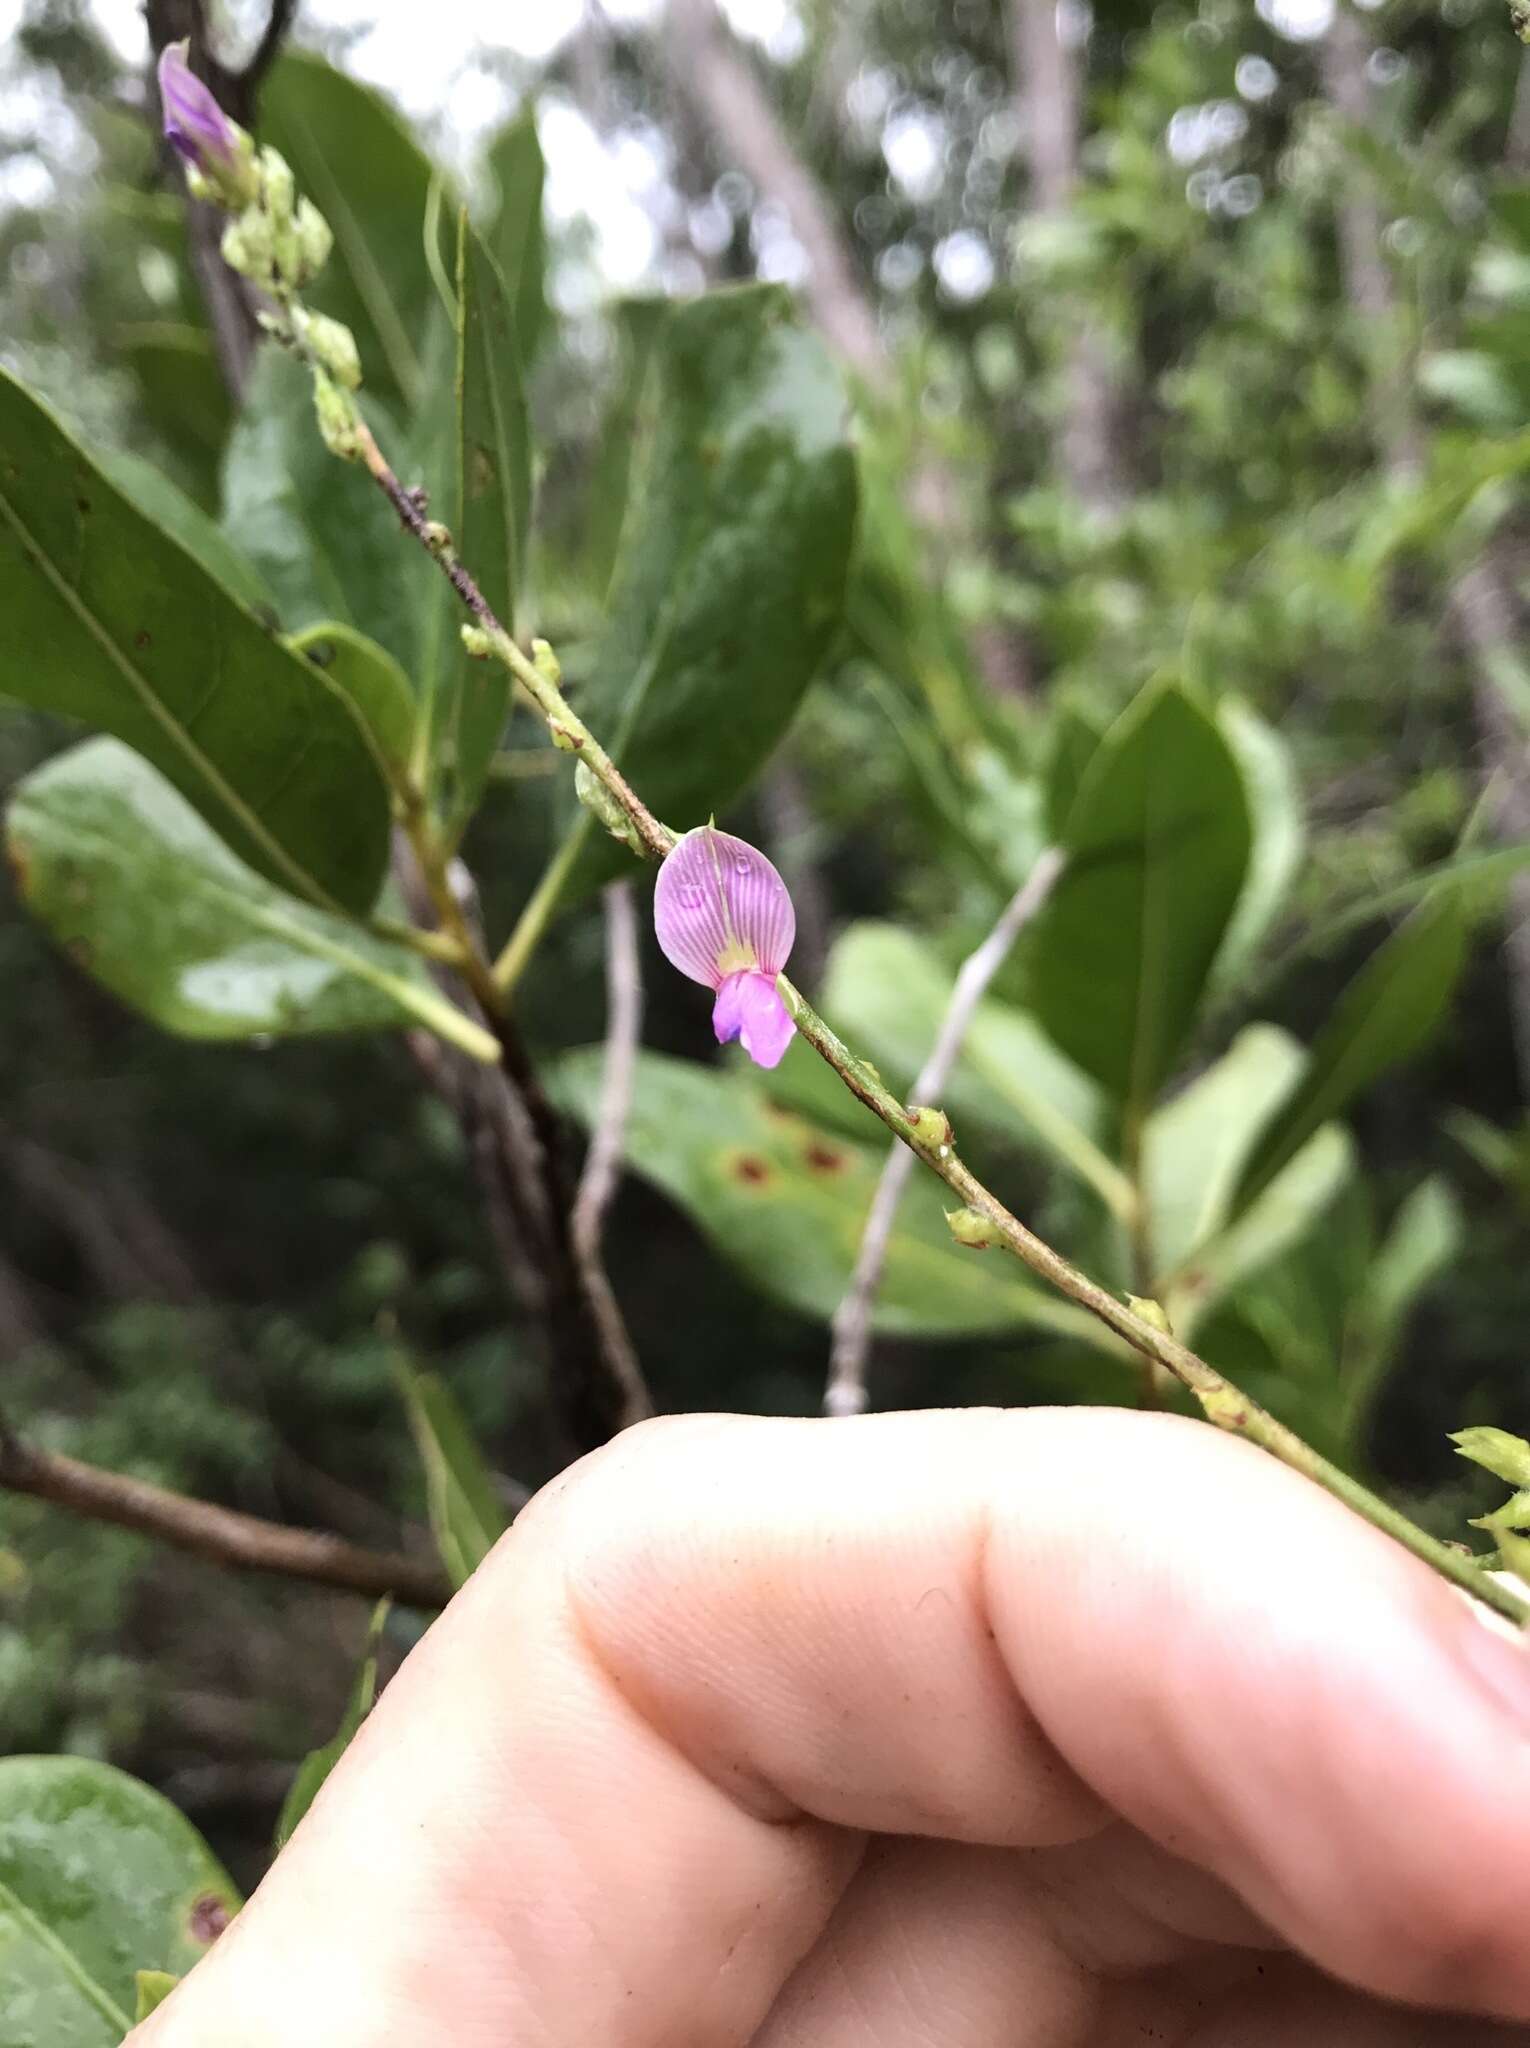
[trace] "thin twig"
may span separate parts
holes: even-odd
[[[437,1565],[407,1555],[372,1551],[333,1534],[284,1526],[171,1491],[152,1483],[28,1445],[0,1419],[0,1488],[50,1503],[76,1515],[144,1533],[220,1563],[348,1590],[376,1599],[387,1592],[415,1607],[440,1608],[450,1597],[450,1585]]]
[[[491,1191],[491,1218],[501,1245],[500,1227],[508,1215],[536,1281],[555,1368],[550,1380],[553,1402],[569,1441],[577,1451],[590,1450],[652,1410],[639,1363],[596,1247],[581,1253],[573,1238],[574,1196],[564,1157],[563,1131],[504,996],[492,979],[477,923],[473,882],[460,861],[437,873],[426,842],[418,841],[413,862],[395,863],[418,923],[434,915],[459,944],[463,987],[446,978],[498,1042],[502,1061],[480,1080],[466,1079],[459,1097],[459,1114],[483,1184]]]
[[[573,1238],[581,1257],[598,1252],[605,1215],[616,1190],[633,1095],[643,1007],[643,991],[635,909],[631,885],[624,881],[610,884],[603,893],[606,941],[607,1034],[598,1111],[573,1210]]]
[[[604,1217],[616,1190],[633,1094],[642,1018],[643,994],[636,916],[629,882],[610,883],[604,892],[608,1015],[605,1057],[597,1116],[570,1220],[570,1239],[587,1298],[608,1318],[605,1326],[607,1362],[624,1383],[626,1419],[637,1420],[653,1411],[636,1353],[628,1339],[601,1256]]]
[[[916,1154],[897,1143],[890,1150],[868,1211],[851,1282],[833,1318],[830,1370],[824,1398],[824,1412],[832,1417],[859,1414],[867,1405],[866,1369],[870,1346],[872,1314],[901,1197],[912,1174]],[[961,964],[932,1049],[913,1085],[910,1100],[916,1104],[931,1102],[944,1090],[980,1001],[1022,931],[1041,910],[1062,871],[1065,857],[1058,848],[1044,849],[1023,885],[1015,892],[986,938]]]
[[[1214,1425],[1250,1439],[1327,1490],[1451,1582],[1518,1623],[1530,1622],[1530,1604],[1478,1567],[1469,1556],[1432,1536],[1318,1453],[1177,1339],[1127,1306],[1029,1231],[961,1162],[948,1119],[931,1106],[906,1106],[890,1093],[872,1064],[856,1057],[783,974],[777,984],[802,1035],[854,1095],[955,1192],[964,1208],[963,1242],[977,1243],[984,1232],[1049,1284],[1090,1313],[1141,1354],[1163,1366],[1191,1392]],[[675,844],[675,835],[647,809],[544,669],[528,658],[499,624],[471,575],[454,556],[433,544],[420,512],[367,435],[361,451],[369,469],[393,501],[403,523],[430,552],[485,633],[489,652],[504,662],[543,715],[554,743],[580,755],[624,813],[646,858],[661,858]]]

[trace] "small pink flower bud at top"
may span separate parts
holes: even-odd
[[[158,77],[165,137],[185,161],[201,170],[227,168],[234,162],[234,128],[207,85],[192,72],[188,60],[188,44],[185,40],[165,46],[159,61]]]
[[[779,1064],[797,1028],[775,984],[795,940],[795,915],[789,892],[773,864],[753,846],[710,825],[693,830],[680,838],[661,866],[655,893],[655,930],[662,952],[683,974],[717,992],[712,1022],[719,1044],[738,1039],[751,1059],[767,1069]]]

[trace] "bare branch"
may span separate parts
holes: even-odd
[[[431,900],[424,875],[400,839],[395,846],[394,870],[417,923],[454,920],[481,970],[476,988],[464,988],[448,971],[432,969],[442,988],[492,1032],[501,1047],[502,1065],[491,1068],[450,1055],[426,1055],[426,1071],[457,1113],[486,1198],[495,1239],[518,1294],[544,1321],[552,1357],[551,1396],[570,1444],[579,1451],[590,1449],[652,1411],[637,1358],[595,1244],[581,1249],[574,1240],[573,1195],[564,1160],[564,1134],[508,1007],[487,978],[476,921],[476,893],[465,867],[452,864],[466,901]]]
[[[862,1413],[867,1403],[866,1374],[873,1308],[901,1198],[912,1173],[916,1154],[897,1142],[891,1147],[868,1212],[851,1283],[833,1319],[830,1369],[823,1410],[832,1417]],[[908,1097],[912,1106],[927,1106],[945,1088],[978,1004],[1022,931],[1041,910],[1062,872],[1065,858],[1060,849],[1048,848],[1042,852],[1027,878],[1008,903],[990,933],[960,967],[934,1045]]]
[[[616,1190],[633,1093],[643,1010],[643,991],[635,909],[630,882],[610,883],[602,895],[606,934],[607,1037],[598,1112],[573,1209],[572,1232],[576,1249],[582,1258],[598,1254],[605,1214]]]
[[[348,1590],[374,1598],[388,1592],[416,1607],[442,1607],[450,1597],[450,1585],[438,1565],[406,1555],[371,1551],[332,1534],[289,1527],[186,1496],[139,1479],[29,1446],[0,1418],[0,1488],[59,1506],[72,1514],[144,1533],[223,1564]]]

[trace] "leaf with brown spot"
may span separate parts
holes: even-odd
[[[867,1122],[872,1142],[856,1146],[774,1108],[750,1075],[645,1053],[639,1059],[634,1109],[626,1132],[629,1167],[671,1196],[724,1257],[764,1292],[816,1319],[828,1320],[846,1290],[886,1152],[878,1127]],[[952,1241],[943,1214],[944,1191],[932,1177],[919,1177],[907,1190],[894,1230],[874,1318],[878,1331],[906,1336],[981,1335],[1041,1328],[1113,1350],[1114,1341],[1083,1311],[1041,1292],[1013,1260],[973,1261]],[[555,1071],[554,1092],[563,1105],[587,1120],[597,1112],[603,1055],[593,1050],[566,1056]]]
[[[192,1967],[241,1903],[231,1883],[197,1831],[158,1792],[110,1766],[78,1757],[19,1757],[0,1760],[0,2030],[6,2048],[115,2048],[137,2017],[141,1975],[181,1976]]]

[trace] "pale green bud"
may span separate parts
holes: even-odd
[[[321,436],[330,452],[346,460],[356,460],[361,456],[360,422],[354,398],[337,384],[321,367],[314,370],[315,411]]]
[[[361,382],[361,368],[355,340],[350,330],[341,323],[325,315],[311,312],[301,307],[294,307],[293,328],[313,362],[347,390],[355,390]]]
[[[294,224],[300,262],[300,283],[307,283],[323,269],[332,250],[333,236],[327,221],[310,200],[305,197],[298,200]]]
[[[544,639],[536,638],[531,643],[532,661],[539,674],[556,689],[562,683],[562,670],[557,656],[551,645]]]
[[[276,281],[275,240],[270,221],[258,207],[250,207],[229,222],[223,233],[220,246],[223,259],[231,269],[264,287],[271,287]]]
[[[575,792],[580,802],[596,816],[610,835],[641,857],[645,851],[642,840],[632,820],[584,759],[580,759],[575,768]]]
[[[464,650],[473,658],[482,660],[490,658],[493,652],[493,642],[489,633],[479,625],[464,624],[459,631]]]
[[[1156,1299],[1128,1294],[1126,1298],[1127,1304],[1140,1319],[1167,1335],[1172,1335],[1172,1328],[1167,1312]]]
[[[285,160],[275,149],[268,146],[261,150],[258,161],[261,200],[264,210],[275,225],[283,227],[293,223],[295,208],[295,184],[292,172]]]
[[[974,1250],[985,1250],[993,1247],[999,1240],[992,1221],[974,1208],[964,1207],[954,1211],[944,1212],[949,1229],[957,1243]]]
[[[954,1132],[945,1111],[935,1108],[910,1106],[911,1138],[918,1147],[934,1152],[940,1157],[948,1157],[954,1146]]]

